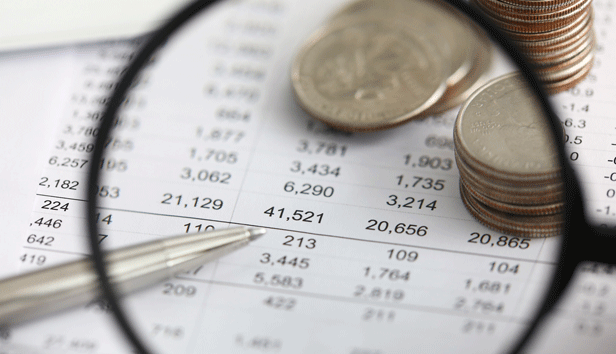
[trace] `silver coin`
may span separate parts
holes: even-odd
[[[350,16],[361,16],[365,15],[386,17],[386,19],[401,18],[405,21],[410,21],[421,24],[422,30],[432,41],[441,55],[450,65],[450,70],[447,82],[449,87],[457,85],[467,77],[473,68],[477,50],[477,46],[482,45],[481,40],[477,38],[477,31],[473,23],[454,8],[442,1],[426,0],[358,0],[344,7],[331,16],[330,21],[335,21]]]
[[[581,22],[573,22],[571,27],[566,30],[568,31],[557,33],[553,36],[539,40],[517,41],[522,48],[520,49],[532,53],[537,51],[541,52],[550,50],[549,48],[559,47],[564,45],[568,45],[573,38],[584,34],[589,31],[592,27],[589,26],[589,22],[592,21],[593,15],[591,10],[588,15],[581,17]]]
[[[594,60],[594,38],[591,38],[588,43],[586,43],[582,50],[573,57],[546,70],[541,67],[537,74],[546,82],[552,82],[573,76],[580,71]]]
[[[291,76],[295,94],[301,106],[311,115],[336,128],[349,131],[366,131],[390,128],[417,116],[438,101],[445,91],[449,68],[440,55],[436,46],[418,25],[408,21],[368,16],[358,16],[333,23],[316,33],[299,52],[293,64]]]
[[[591,0],[470,0],[475,4],[489,17],[497,24],[508,32],[524,54],[537,65],[539,78],[545,84],[550,93],[557,93],[573,86],[583,80],[587,74],[594,58],[593,47],[593,20]]]
[[[470,95],[487,82],[489,69],[492,57],[492,46],[490,41],[482,30],[476,29],[473,39],[475,43],[473,46],[475,55],[472,61],[473,63],[471,70],[467,73],[465,77],[456,84],[449,87],[443,96],[435,105],[428,109],[425,115],[439,114],[462,104]]]
[[[546,237],[555,236],[561,234],[564,223],[564,219],[562,214],[545,215],[538,216],[516,215],[496,210],[483,204],[472,197],[462,183],[460,183],[460,192],[463,203],[472,216],[487,227],[511,235],[525,237]]]
[[[591,61],[588,65],[573,75],[567,78],[561,79],[558,81],[552,83],[548,82],[545,85],[546,90],[549,92],[561,92],[567,90],[576,86],[579,81],[586,77],[592,68],[593,62]]]
[[[461,178],[465,180],[466,184],[477,192],[496,200],[510,204],[527,205],[538,205],[557,202],[563,199],[564,195],[563,186],[562,182],[544,185],[508,185],[504,183],[500,183],[492,179],[474,171],[468,167],[460,157],[456,154],[455,159]]]
[[[496,210],[511,214],[518,215],[537,216],[559,214],[564,210],[564,201],[560,200],[554,203],[542,204],[537,205],[531,204],[530,205],[522,204],[509,203],[505,201],[494,199],[480,193],[475,189],[468,185],[464,179],[460,177],[460,183],[462,183],[468,195],[484,205]]]
[[[335,21],[344,17],[370,15],[390,18],[403,16],[409,21],[420,21],[425,32],[435,44],[444,60],[450,63],[450,72],[447,81],[447,90],[438,102],[424,112],[421,116],[427,116],[441,113],[460,105],[479,87],[485,83],[487,70],[491,61],[491,44],[485,33],[477,25],[461,14],[454,8],[442,1],[410,0],[359,0],[348,5],[337,12],[331,17],[331,21]]]
[[[458,143],[456,147],[461,151],[459,155],[464,157],[468,165],[477,164],[484,170],[489,171],[502,179],[539,180],[544,181],[551,176],[558,175],[560,167],[557,158],[557,153],[551,138],[551,133],[541,109],[533,95],[519,74],[514,73],[492,80],[473,94],[461,108],[454,128]]]

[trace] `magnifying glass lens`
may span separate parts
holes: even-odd
[[[500,37],[452,5],[422,1],[345,2],[253,1],[222,3],[187,23],[170,37],[153,36],[153,43],[162,45],[134,79],[108,136],[98,136],[104,150],[97,189],[99,246],[108,249],[172,235],[244,225],[266,227],[269,234],[238,252],[175,276],[153,288],[122,300],[140,337],[157,352],[284,352],[397,353],[421,347],[436,353],[501,353],[513,347],[543,304],[559,262],[561,243],[571,232],[570,171],[559,159],[559,138],[570,148],[584,141],[585,119],[565,118],[563,125],[552,126],[546,99],[528,79],[528,66],[519,67],[519,53],[495,44]],[[592,324],[608,327],[594,311],[607,313],[609,281],[596,274],[577,283],[534,349],[557,348],[562,354],[610,342],[609,336],[580,339],[580,333],[595,333]],[[588,3],[558,28],[550,28],[563,49],[562,67],[555,68],[551,52],[536,53],[534,59],[546,65],[538,73],[553,93],[582,78],[564,67],[588,68],[570,61],[569,44],[587,45]],[[534,51],[543,39],[507,29],[517,40],[531,40]],[[563,40],[560,27],[578,30]],[[577,161],[578,150],[566,150],[570,161]],[[560,105],[570,92],[550,98]],[[463,2],[454,4],[477,17]],[[501,15],[514,10],[504,5]],[[575,270],[578,261],[566,261]]]

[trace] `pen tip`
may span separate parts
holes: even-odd
[[[248,230],[248,231],[250,235],[249,237],[251,241],[255,240],[260,237],[266,233],[266,229],[264,228],[252,228]]]

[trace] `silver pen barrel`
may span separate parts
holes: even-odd
[[[173,237],[124,248],[108,252],[105,256],[108,266],[108,272],[111,283],[116,286],[120,294],[125,294],[159,282],[172,276],[177,273],[197,266],[227,254],[246,245],[251,241],[264,234],[265,230],[261,228],[241,228],[235,228]],[[88,258],[60,265],[6,279],[0,281],[0,327],[16,324],[75,306],[83,305],[100,296],[99,281]]]

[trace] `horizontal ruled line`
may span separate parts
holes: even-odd
[[[66,254],[77,255],[85,257],[89,257],[89,254],[79,252],[67,251],[58,250],[50,248],[44,248],[28,246],[23,246],[23,248],[28,249],[44,251],[49,251],[49,252]]]
[[[71,200],[76,201],[87,202],[87,200],[85,199],[71,198],[67,197],[50,195],[42,194],[37,193],[36,195],[38,196],[55,198],[60,199]]]
[[[478,256],[482,257],[525,262],[532,263],[536,263],[550,265],[556,265],[557,262],[537,260],[532,260],[520,258],[496,255],[489,255],[480,253],[461,251],[457,251],[432,247],[418,246],[408,244],[382,241],[370,240],[341,236],[311,232],[261,225],[232,222],[223,220],[209,219],[185,216],[139,211],[123,209],[98,207],[102,210],[106,210],[133,213],[156,216],[162,216],[176,218],[215,222],[223,223],[240,226],[259,227],[263,227],[268,229],[289,232],[320,236],[347,240],[354,241],[372,243],[395,246],[408,247],[459,254]]]

